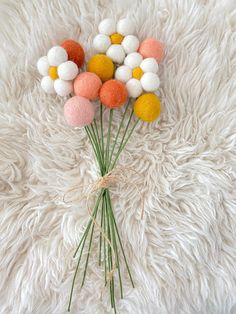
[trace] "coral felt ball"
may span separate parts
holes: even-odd
[[[102,81],[103,82],[104,82],[112,78],[114,73],[114,65],[111,59],[105,55],[103,54],[98,54],[96,55],[95,55],[89,60],[87,68],[89,72],[95,73],[95,74],[99,76]]]
[[[67,39],[61,43],[61,47],[63,47],[66,51],[68,55],[68,60],[72,61],[77,64],[78,67],[81,67],[84,62],[85,53],[81,45],[77,42],[73,40],[69,39]]]
[[[164,57],[164,48],[163,44],[159,41],[153,38],[147,38],[141,43],[139,48],[139,52],[144,58],[148,58],[152,57],[156,59],[159,64],[163,59]]]
[[[94,107],[92,103],[86,98],[79,96],[74,96],[67,101],[64,106],[64,115],[67,122],[70,126],[77,127],[83,127],[90,124],[93,121],[95,113]]]
[[[109,108],[118,108],[125,104],[127,100],[128,94],[128,92],[125,85],[121,82],[117,80],[110,80],[103,84],[101,88],[100,93],[100,99],[103,105],[104,105]]]
[[[146,93],[146,94],[141,95],[136,101],[134,105],[134,112],[137,117],[146,122],[151,122],[158,118],[160,114],[161,110],[161,105],[159,97],[154,94],[150,93]]]
[[[90,72],[84,72],[80,74],[79,74],[74,81],[74,91],[75,95],[77,95],[82,96],[91,100],[95,100],[98,97],[99,91],[102,85],[101,79],[94,73]]]

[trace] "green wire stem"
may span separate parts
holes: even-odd
[[[75,272],[73,278],[71,290],[70,295],[68,309],[69,313],[70,311],[70,310],[72,299],[73,292],[75,283],[75,279],[76,279],[80,263],[83,251],[85,244],[87,238],[88,232],[87,232],[82,242],[82,245],[79,258],[77,264]],[[103,194],[103,190],[101,190],[95,206],[96,209],[92,215],[96,220],[97,213],[101,199]],[[74,255],[74,257],[77,253],[77,249],[76,252]]]
[[[125,111],[124,113],[119,127],[117,133],[112,147],[110,156],[108,164],[108,169],[111,163],[114,151],[117,144],[117,141],[120,134],[120,132],[122,128],[127,111],[128,113],[129,106],[131,102],[132,101],[129,101],[126,106]]]
[[[114,292],[114,273],[109,283],[110,285],[110,289],[111,305],[115,312],[116,313],[115,299]],[[106,200],[105,205],[106,211],[108,219],[107,218],[108,233],[107,231],[108,238],[112,245],[113,246],[112,238],[111,233],[111,229],[109,216],[108,207],[108,203]],[[111,247],[109,243],[107,243],[108,249],[108,266],[109,272],[111,272],[113,265],[112,251]]]
[[[111,211],[112,217],[114,224],[116,232],[119,242],[121,249],[125,262],[127,269],[130,279],[133,289],[134,287],[134,282],[130,271],[126,257],[123,246],[121,240],[118,229],[114,215],[113,211]],[[110,193],[108,189],[108,198],[110,205],[111,206],[112,206],[111,203]]]
[[[91,144],[93,148],[93,152],[94,151],[99,167],[101,175],[103,171],[103,170],[101,158],[98,152],[97,144],[96,142],[96,138],[94,137],[95,133],[94,135],[91,129],[87,126],[86,125],[85,130],[87,134]]]
[[[104,167],[104,160],[101,146],[100,139],[99,135],[98,130],[97,124],[95,119],[94,118],[92,125],[91,123],[91,128],[93,132],[97,145],[98,153],[101,160],[102,170],[102,171],[101,175],[103,176],[105,170]],[[94,127],[93,125],[94,122]]]
[[[100,231],[99,240],[99,255],[98,262],[99,266],[101,266],[101,262],[102,256],[101,258],[102,252],[102,237],[103,225],[104,217],[103,219],[104,213],[104,197],[102,197],[102,203],[101,214],[100,227],[102,231]]]
[[[133,115],[133,112],[132,112],[129,119],[124,135],[121,142],[117,153],[113,162],[111,166],[109,166],[108,170],[111,171],[114,167],[115,166],[118,159],[120,155],[127,143],[133,133],[133,132],[135,128],[139,122],[141,120],[137,120],[133,126],[128,134],[127,138],[125,140],[126,133],[127,135],[129,124],[130,126],[131,119]]]
[[[112,212],[113,210],[109,201],[108,190],[107,191],[106,189],[105,194],[107,205],[109,212],[109,221],[111,226],[112,240],[112,245],[113,243],[115,253],[117,266],[119,279],[120,289],[121,298],[123,298],[123,290],[121,274],[120,270],[119,257],[117,244],[116,239],[115,229],[113,220],[112,216]]]
[[[101,139],[102,154],[103,160],[104,158],[104,139],[103,124],[103,106],[100,102],[100,123]]]
[[[111,129],[112,121],[113,113],[113,109],[110,109],[109,120],[108,132],[107,137],[106,152],[106,159],[105,157],[106,166],[108,166],[109,155],[110,143]],[[106,172],[107,174],[108,170],[106,167]]]

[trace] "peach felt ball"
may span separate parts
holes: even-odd
[[[161,63],[164,57],[164,48],[163,44],[159,41],[153,38],[147,38],[141,43],[139,48],[139,52],[143,57],[144,58],[148,58],[152,57],[156,59],[158,63]]]
[[[75,127],[83,127],[90,124],[93,121],[95,113],[94,107],[92,103],[86,98],[79,96],[74,96],[67,101],[64,106],[64,112],[65,120],[67,121],[68,125]]]
[[[125,104],[127,100],[128,96],[128,92],[125,85],[120,81],[112,79],[104,83],[100,90],[100,99],[102,104],[109,108],[118,108]]]
[[[80,74],[79,74],[74,81],[74,91],[75,95],[77,95],[82,96],[91,100],[95,100],[98,96],[99,95],[99,91],[102,85],[101,79],[94,73],[88,72],[84,72]]]
[[[84,62],[85,54],[83,49],[81,45],[77,42],[73,40],[69,39],[67,39],[61,43],[61,47],[63,47],[66,51],[68,55],[68,60],[72,61],[77,64],[78,67],[81,67]]]

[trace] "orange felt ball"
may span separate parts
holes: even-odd
[[[164,48],[163,44],[159,41],[153,38],[147,38],[141,43],[139,48],[139,52],[143,57],[144,58],[148,58],[152,57],[156,59],[159,64],[163,59],[164,57]]]
[[[82,96],[91,100],[95,100],[98,97],[99,91],[102,85],[102,81],[101,80],[95,73],[88,72],[84,72],[80,74],[79,74],[74,81],[74,91],[75,95],[77,95]]]
[[[104,83],[100,90],[100,99],[103,105],[109,108],[118,108],[125,104],[127,100],[128,96],[128,92],[125,85],[120,81],[113,79],[109,80]]]
[[[81,45],[77,42],[73,40],[69,39],[67,39],[61,43],[61,47],[63,47],[66,51],[68,55],[68,60],[72,61],[77,64],[78,67],[81,67],[84,62],[85,54],[83,49]]]

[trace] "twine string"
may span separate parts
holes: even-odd
[[[112,260],[112,269],[107,273],[108,281],[109,283],[112,279],[116,268],[116,255],[115,250],[107,234],[99,224],[93,214],[89,206],[89,202],[91,198],[98,190],[103,189],[107,189],[111,187],[120,182],[130,183],[130,176],[128,176],[129,172],[130,171],[134,173],[138,174],[138,172],[132,168],[128,167],[117,167],[109,172],[91,183],[86,185],[82,185],[73,187],[68,190],[64,194],[62,199],[64,203],[68,203],[66,200],[66,195],[80,188],[85,189],[82,194],[79,200],[86,199],[86,207],[89,215],[93,223],[93,224],[97,226],[102,236],[106,241],[110,247],[114,258]],[[142,197],[142,202],[141,219],[143,219],[144,209],[144,200],[143,195]],[[133,185],[137,190],[140,196],[142,194],[136,183],[133,183]]]

